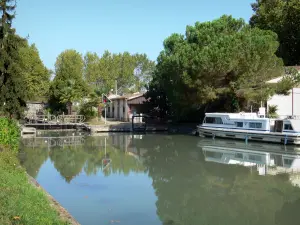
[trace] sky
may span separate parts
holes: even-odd
[[[252,10],[250,4],[256,0],[160,0],[55,0],[17,0],[16,18],[13,25],[16,29],[18,34],[24,37],[29,36],[29,43],[33,43],[37,46],[41,58],[46,66],[50,69],[54,69],[56,57],[63,51],[67,49],[74,49],[84,55],[87,51],[94,52],[101,56],[105,50],[115,53],[127,51],[131,53],[146,53],[151,60],[155,60],[163,48],[163,40],[173,33],[179,33],[184,34],[187,25],[194,25],[196,21],[204,22],[216,19],[225,14],[230,15],[236,18],[243,18],[248,22],[252,14]]]

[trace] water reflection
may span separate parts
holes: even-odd
[[[300,157],[297,153],[298,147],[287,146],[279,145],[257,144],[256,143],[246,144],[242,142],[233,142],[221,141],[213,141],[207,142],[203,141],[198,144],[202,149],[206,161],[227,164],[236,164],[251,168],[252,169],[256,169],[259,175],[275,175],[281,173],[287,173],[292,174],[300,172]],[[295,185],[299,183],[293,180]]]
[[[120,173],[127,175],[131,172],[141,172],[145,170],[143,165],[138,156],[139,153],[132,149],[128,152],[129,143],[132,137],[130,136],[120,135],[112,136],[109,138],[105,136],[91,137],[93,136],[73,136],[52,136],[48,137],[42,136],[34,138],[26,138],[22,140],[22,150],[19,157],[22,165],[26,168],[28,172],[31,176],[36,177],[41,166],[48,158],[52,161],[55,168],[68,183],[83,171],[88,175],[95,175],[101,170],[106,177],[113,173]]]
[[[81,224],[108,224],[112,219],[119,220],[123,224],[162,224],[167,225],[232,224],[293,224],[300,219],[296,211],[300,204],[300,190],[297,186],[300,182],[298,175],[300,171],[299,148],[255,143],[249,143],[204,139],[189,136],[171,135],[107,135],[95,137],[76,134],[72,133],[70,137],[61,136],[51,137],[51,146],[45,136],[32,140],[24,140],[20,157],[21,162],[31,175],[37,177],[42,186],[47,190],[51,190],[52,194],[78,219]],[[46,182],[45,176],[50,175],[57,170],[65,181],[56,180],[55,184]],[[74,193],[81,195],[93,196],[84,201],[76,199]],[[65,187],[64,191],[55,191],[54,185]],[[108,214],[108,208],[114,208],[113,214]],[[47,167],[47,171],[43,173],[37,173]],[[48,166],[46,162],[50,162],[53,167]],[[99,212],[92,214],[97,208]],[[123,179],[128,176],[128,180]]]

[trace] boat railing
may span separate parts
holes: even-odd
[[[291,119],[300,120],[300,115],[280,115],[277,117],[284,119]]]

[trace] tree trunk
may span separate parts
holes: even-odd
[[[72,113],[72,102],[68,102],[67,105],[68,115],[71,115]]]
[[[102,106],[100,105],[98,105],[98,119],[100,116],[100,120],[102,116]]]

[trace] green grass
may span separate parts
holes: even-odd
[[[16,153],[8,150],[1,150],[4,148],[0,148],[0,225],[12,225],[16,224],[21,225],[53,225],[68,224],[67,222],[63,222],[60,218],[57,211],[52,207],[50,206],[50,202],[44,193],[29,183],[25,170],[20,165]]]

